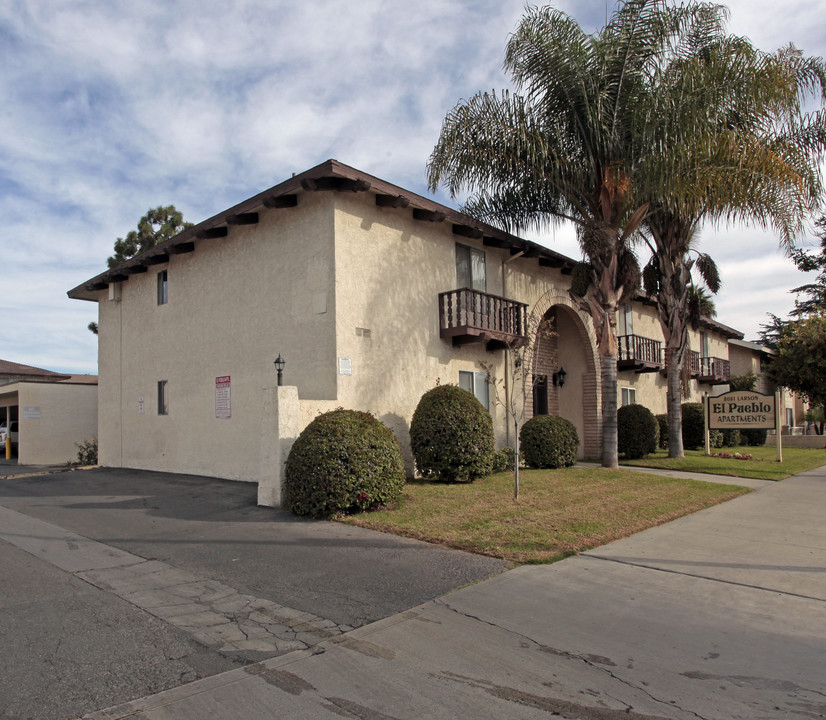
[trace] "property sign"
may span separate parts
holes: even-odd
[[[776,429],[776,409],[775,396],[751,391],[732,391],[718,396],[708,398],[709,428],[714,429]]]
[[[215,417],[219,419],[229,419],[231,416],[231,376],[219,376],[215,378]]]

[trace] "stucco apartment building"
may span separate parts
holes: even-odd
[[[69,297],[99,303],[100,460],[102,464],[258,481],[278,431],[270,409],[278,354],[285,358],[284,385],[297,387],[301,427],[322,411],[343,407],[370,411],[390,427],[401,441],[410,473],[409,424],[420,396],[438,383],[458,384],[474,392],[492,413],[499,447],[513,443],[503,409],[489,397],[485,367],[504,380],[507,348],[524,341],[534,318],[550,317],[556,334],[538,340],[533,372],[542,379],[528,399],[528,414],[547,411],[570,419],[580,432],[580,458],[599,458],[601,438],[599,363],[592,321],[568,295],[575,260],[477,221],[461,213],[331,159],[206,220],[166,242],[72,289]],[[665,383],[661,332],[654,307],[641,298],[621,311],[620,403],[640,402],[655,412],[665,412]],[[729,380],[728,340],[743,334],[708,319],[691,336],[691,398],[696,400]],[[559,369],[565,369],[565,385],[553,384]]]

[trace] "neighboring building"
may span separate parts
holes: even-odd
[[[69,297],[99,303],[100,459],[102,464],[257,481],[266,473],[270,447],[278,437],[271,401],[276,374],[272,363],[279,353],[286,359],[285,385],[298,387],[301,426],[322,412],[339,406],[370,411],[393,430],[402,443],[410,473],[409,424],[420,395],[438,383],[456,383],[474,392],[491,410],[499,447],[514,443],[504,412],[488,395],[486,368],[507,384],[505,348],[526,341],[532,318],[551,318],[556,334],[537,341],[533,373],[540,380],[528,399],[529,413],[556,413],[574,422],[581,438],[580,458],[599,458],[601,451],[601,397],[599,361],[592,322],[568,294],[575,260],[500,230],[331,159],[211,218],[69,291]],[[661,329],[654,308],[640,299],[621,312],[619,402],[641,402],[657,413],[666,411]],[[743,334],[708,319],[691,336],[689,398],[696,400],[728,382],[728,340]],[[563,387],[553,381],[563,368],[566,374]]]
[[[12,422],[18,421],[19,437],[16,450],[18,463],[22,465],[57,465],[76,460],[78,451],[77,444],[97,438],[98,402],[97,376],[83,375],[67,375],[0,360],[0,426],[9,428]],[[5,457],[5,448],[1,448],[0,457]]]

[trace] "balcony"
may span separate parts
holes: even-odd
[[[691,378],[697,378],[700,374],[700,352],[688,350],[684,361],[688,366]]]
[[[637,373],[655,372],[662,368],[662,359],[661,342],[653,339],[631,334],[617,337],[619,353],[617,366],[619,371],[627,371],[632,370]]]
[[[730,380],[730,362],[724,359],[713,357],[701,357],[700,361],[699,382],[703,383],[718,384],[728,383]]]
[[[440,338],[451,338],[454,346],[483,341],[489,351],[510,347],[521,347],[526,341],[527,305],[483,292],[466,288],[439,294]]]

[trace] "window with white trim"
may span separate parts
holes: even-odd
[[[636,389],[629,387],[621,387],[621,406],[636,404]]]
[[[459,371],[459,386],[474,395],[486,409],[489,409],[489,395],[488,376],[486,372],[463,371]]]
[[[633,313],[631,304],[625,304],[620,310],[618,314],[619,325],[618,330],[619,330],[618,335],[622,336],[627,335],[634,335],[633,324]]]

